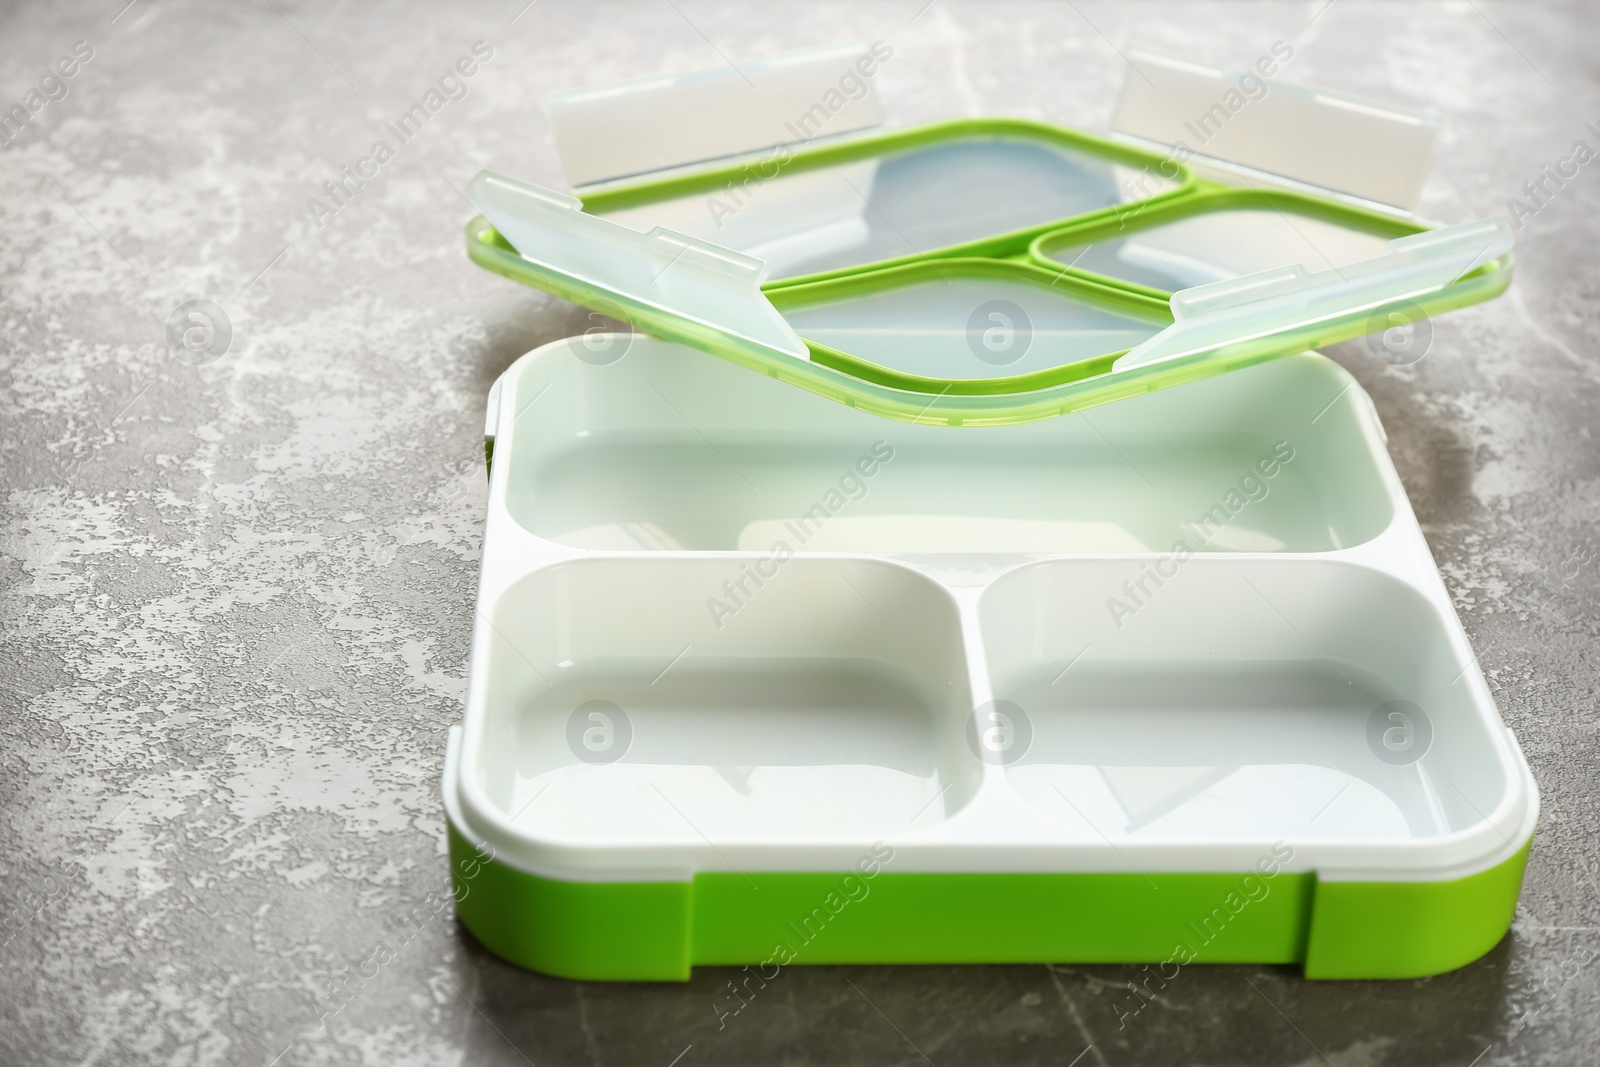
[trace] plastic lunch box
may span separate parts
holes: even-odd
[[[1537,790],[1512,733],[1502,724],[1391,462],[1372,403],[1346,371],[1308,349],[1493,296],[1510,282],[1509,229],[1496,219],[1430,231],[1407,213],[1431,158],[1432,127],[1411,115],[1281,86],[1233,116],[1226,155],[1151,149],[1198,100],[1220,98],[1235,76],[1145,54],[1119,105],[1115,141],[1016,120],[967,120],[889,134],[838,129],[758,175],[776,119],[802,113],[862,53],[841,49],[742,69],[760,95],[708,75],[565,97],[550,105],[562,157],[583,201],[487,173],[472,182],[468,250],[479,265],[631,322],[646,334],[585,333],[529,352],[496,383],[489,400],[490,490],[465,721],[451,732],[443,784],[458,915],[490,950],[525,967],[572,978],[685,980],[695,964],[748,965],[767,978],[788,963],[1100,961],[1300,963],[1309,977],[1411,977],[1446,971],[1480,957],[1509,928],[1537,815]],[[873,125],[870,93],[839,124]],[[1281,158],[1297,136],[1322,165]],[[727,164],[676,166],[736,152],[758,149]]]

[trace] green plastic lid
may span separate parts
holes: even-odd
[[[644,233],[590,214],[573,197],[484,171],[470,182],[467,194],[493,228],[469,225],[469,247],[479,262],[516,279],[628,322],[645,332],[684,343],[889,417],[957,423],[1026,422],[1379,330],[1492,295],[1509,280],[1504,269],[1474,275],[1510,250],[1513,240],[1509,222],[1499,217],[1415,234],[1387,242],[1377,256],[1312,270],[1298,263],[1188,288],[1163,301],[1146,290],[1010,260],[938,257],[762,291],[767,266],[753,257],[659,227]]]

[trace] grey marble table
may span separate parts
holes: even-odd
[[[1600,1042],[1600,842],[1596,834],[1598,518],[1600,162],[1530,202],[1523,187],[1583,140],[1598,149],[1600,18],[1592,7],[1501,3],[956,3],[523,2],[463,5],[105,2],[4,5],[0,20],[0,110],[23,104],[60,59],[79,53],[0,152],[0,1010],[0,1060],[7,1064],[890,1063],[1489,1065],[1594,1062]],[[1439,321],[1428,357],[1404,369],[1380,364],[1359,342],[1330,351],[1375,396],[1400,471],[1501,708],[1523,744],[1542,792],[1543,813],[1513,933],[1478,964],[1424,982],[1311,984],[1286,967],[1193,967],[1134,1019],[1112,1008],[1134,969],[1115,966],[793,968],[721,1030],[713,1006],[730,974],[706,968],[685,985],[579,984],[520,972],[480,950],[448,910],[439,776],[447,728],[460,716],[484,503],[480,417],[489,383],[521,353],[564,334],[569,306],[472,268],[462,251],[463,181],[482,165],[561,184],[539,99],[557,88],[702,67],[804,46],[884,38],[897,50],[879,77],[894,126],[971,113],[1018,115],[1103,130],[1133,42],[1220,63],[1247,63],[1280,38],[1296,46],[1289,77],[1440,113],[1446,128],[1422,213],[1444,222],[1503,212],[1521,197],[1517,278],[1508,296]],[[322,190],[478,41],[489,54],[439,112],[336,211]],[[173,309],[198,298],[222,308],[232,331],[221,357],[197,367],[172,357],[165,332]]]

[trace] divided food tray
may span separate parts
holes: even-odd
[[[1187,162],[1165,133],[1199,94],[1232,86],[1230,74],[1144,57],[1146,85],[1124,88],[1119,142],[1021,120],[977,119],[877,134],[871,93],[839,114],[850,135],[772,152],[772,130],[866,56],[840,50],[746,69],[772,113],[728,73],[575,95],[551,106],[568,173],[617,181],[570,196],[485,171],[469,183],[468,253],[481,267],[626,320],[644,333],[585,332],[523,356],[495,385],[488,406],[490,493],[465,722],[451,734],[443,784],[459,916],[489,949],[526,967],[575,978],[685,980],[695,964],[745,964],[765,979],[790,962],[1296,962],[1312,977],[1410,977],[1456,968],[1486,952],[1509,928],[1537,815],[1537,792],[1514,738],[1501,722],[1388,456],[1372,404],[1348,373],[1308,349],[1364,334],[1405,333],[1420,318],[1495,296],[1510,283],[1511,231],[1503,219],[1431,229],[1408,215],[1432,154],[1433,125],[1379,106],[1286,88],[1231,120],[1231,159]]]
[[[495,952],[533,969],[582,978],[685,979],[694,964],[983,961],[1300,962],[1311,976],[1413,976],[1452,968],[1483,954],[1507,929],[1538,804],[1515,739],[1501,723],[1388,457],[1371,403],[1349,375],[1318,354],[1295,356],[1061,419],[979,430],[888,422],[667,342],[630,335],[623,358],[598,366],[581,338],[552,343],[520,359],[494,388],[488,421],[495,447],[466,719],[451,737],[445,782],[460,917]]]

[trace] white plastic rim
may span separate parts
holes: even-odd
[[[894,846],[898,871],[1230,871],[1247,869],[1279,840],[1295,850],[1290,868],[1341,879],[1428,880],[1461,877],[1508,859],[1532,833],[1538,798],[1525,761],[1497,712],[1392,466],[1367,397],[1343,370],[1309,353],[1064,418],[1009,427],[966,429],[887,422],[667,342],[635,336],[621,359],[596,366],[576,340],[551,343],[515,363],[493,391],[495,448],[465,723],[452,739],[443,788],[455,827],[523,871],[570,880],[688,879],[694,872],[843,870],[878,839]],[[1026,456],[1034,493],[1025,496],[1003,461]],[[1067,469],[1079,472],[1075,498],[1051,482]]]

